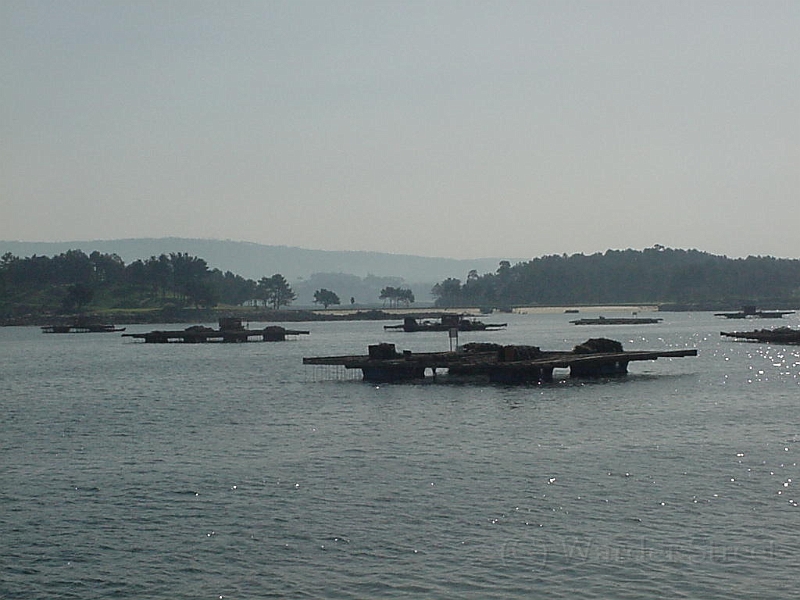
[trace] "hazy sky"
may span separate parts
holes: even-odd
[[[489,0],[149,1],[1,0],[0,11],[0,239],[38,241],[178,236],[228,239],[331,250],[367,250],[449,257],[527,257],[662,245],[736,256],[761,255],[800,258],[798,195],[800,188],[800,1],[493,1]]]

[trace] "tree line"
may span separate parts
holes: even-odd
[[[105,254],[95,251],[87,254],[80,250],[71,250],[52,257],[43,256],[19,257],[7,252],[0,259],[0,317],[45,312],[80,312],[89,308],[131,309],[177,307],[211,308],[220,305],[236,306],[247,305],[270,307],[275,310],[288,306],[296,299],[296,294],[284,276],[278,273],[255,280],[244,278],[231,272],[210,268],[204,259],[184,253],[163,254],[127,264],[116,254]],[[395,304],[414,302],[413,293],[409,290],[388,287],[381,291],[381,299],[388,299]],[[341,304],[337,293],[323,288],[314,293],[314,302],[326,307]]]
[[[470,270],[463,282],[455,278],[448,278],[435,285],[432,291],[438,307],[464,307],[468,306],[507,307],[517,305],[546,305],[672,304],[689,308],[730,304],[800,303],[800,260],[750,256],[743,259],[732,259],[695,250],[670,249],[658,245],[644,250],[609,250],[604,253],[545,256],[513,265],[503,260],[495,272],[482,274]]]
[[[643,250],[609,250],[604,253],[545,256],[513,265],[503,260],[495,272],[481,274],[471,270],[463,281],[451,277],[435,285],[432,291],[438,307],[509,307],[517,305],[672,304],[690,308],[706,306],[756,304],[762,307],[777,303],[794,306],[800,305],[800,260],[752,256],[738,260],[694,250],[680,250],[656,246]],[[0,316],[50,312],[79,312],[88,308],[137,309],[142,308],[239,306],[248,305],[278,308],[289,306],[297,298],[288,281],[279,273],[256,280],[210,268],[204,259],[184,253],[163,254],[125,264],[118,255],[71,250],[52,257],[34,256],[23,258],[7,253],[0,258]],[[378,298],[391,307],[408,306],[414,302],[414,292],[401,286],[385,285]],[[314,302],[327,308],[342,303],[336,292],[323,288],[314,292]]]
[[[280,273],[254,281],[229,272],[210,268],[204,259],[184,253],[163,254],[125,264],[117,254],[103,254],[96,251],[89,254],[79,250],[70,250],[52,257],[34,256],[22,258],[7,253],[0,257],[0,309],[6,314],[25,312],[61,312],[80,311],[90,306],[94,307],[128,309],[163,307],[167,306],[205,308],[221,304],[236,305],[261,303],[277,308],[288,305],[295,297],[285,278]]]

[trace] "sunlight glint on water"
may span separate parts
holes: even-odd
[[[569,325],[567,315],[503,315],[508,332],[462,334],[461,340],[532,344],[548,349],[568,349],[590,337],[612,337],[629,349],[699,348],[699,357],[630,364],[631,374],[622,380],[572,381],[563,372],[554,384],[512,387],[449,381],[372,385],[353,379],[351,373],[321,373],[302,365],[302,356],[366,353],[366,345],[384,340],[413,351],[446,350],[447,334],[383,332],[383,322],[309,323],[310,335],[289,342],[228,345],[144,345],[110,334],[44,335],[34,328],[0,328],[2,410],[0,498],[3,539],[0,598],[107,598],[400,597],[547,598],[785,597],[800,566],[797,403],[800,390],[800,349],[720,340],[721,322],[707,313],[665,313],[659,326],[583,327]]]

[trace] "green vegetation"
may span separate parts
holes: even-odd
[[[387,286],[381,290],[379,299],[386,301],[388,300],[390,308],[392,307],[397,308],[401,304],[406,307],[415,302],[414,294],[410,289],[404,288],[398,288],[391,286]]]
[[[800,260],[765,257],[749,257],[745,259],[731,259],[694,250],[677,250],[657,246],[643,250],[608,251],[587,256],[582,254],[546,256],[512,266],[508,261],[501,262],[496,272],[479,275],[474,270],[469,273],[464,283],[457,279],[449,278],[435,285],[432,291],[438,307],[492,306],[654,304],[672,304],[676,308],[708,308],[754,304],[764,307],[777,304],[800,305]]]
[[[655,304],[680,309],[737,308],[749,303],[764,308],[794,308],[800,305],[800,260],[763,257],[731,259],[694,250],[675,250],[658,246],[642,250],[608,251],[587,256],[582,254],[541,257],[514,265],[504,260],[495,272],[481,275],[472,269],[464,282],[450,277],[432,287],[437,307],[493,307],[566,305]],[[245,311],[260,306],[276,311],[291,304],[297,296],[281,273],[263,277],[256,281],[209,267],[203,259],[184,253],[163,254],[125,264],[117,255],[71,250],[52,257],[36,256],[20,258],[8,252],[0,258],[0,319],[8,323],[25,317],[94,312],[124,311],[128,314],[152,311],[167,319],[215,307]],[[410,289],[384,283],[379,298],[391,307],[409,306],[416,300]],[[327,307],[340,304],[339,295],[322,286],[314,294],[314,302]]]
[[[326,310],[331,305],[340,305],[340,299],[337,294],[324,288],[317,290],[314,294],[314,303],[322,304]],[[351,299],[351,303],[354,303],[354,299]]]
[[[231,273],[209,268],[205,260],[183,253],[173,253],[125,264],[118,256],[93,252],[88,255],[78,250],[71,250],[53,257],[35,256],[23,259],[7,253],[0,258],[0,317],[7,318],[33,314],[63,314],[85,311],[158,309],[166,313],[186,308],[205,309],[220,305],[239,306],[262,301],[276,309],[290,304],[295,299],[294,292],[281,274],[263,278],[258,283]]]
[[[271,277],[264,277],[260,279],[256,287],[256,292],[255,299],[263,301],[265,306],[270,305],[274,310],[278,310],[283,306],[288,306],[296,297],[285,278],[280,274],[276,274]]]

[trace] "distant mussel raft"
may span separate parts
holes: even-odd
[[[476,319],[469,319],[462,315],[452,314],[446,314],[441,316],[438,320],[419,320],[414,317],[405,317],[402,324],[384,326],[384,330],[401,330],[405,332],[437,332],[455,330],[462,331],[492,331],[507,327],[507,323],[485,323]]]
[[[121,332],[126,331],[124,327],[120,328],[112,324],[104,323],[84,318],[77,318],[70,322],[66,323],[58,323],[42,326],[41,329],[43,333],[106,333]]]
[[[757,342],[792,345],[796,345],[800,344],[800,330],[787,327],[780,327],[772,329],[763,329],[746,332],[720,332],[721,336]]]
[[[129,337],[142,340],[146,343],[203,343],[214,342],[237,343],[252,341],[285,341],[290,336],[306,335],[310,332],[306,330],[290,330],[280,326],[268,326],[262,329],[247,329],[239,318],[220,318],[219,323],[219,329],[198,325],[192,326],[182,330],[169,331],[157,330],[145,333],[137,333],[123,334],[123,337]]]

